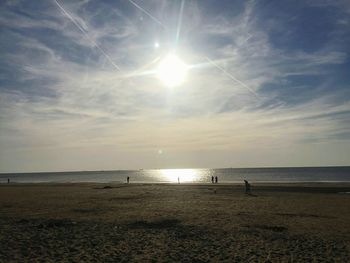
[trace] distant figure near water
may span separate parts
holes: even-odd
[[[180,184],[180,177],[178,177],[178,184]]]
[[[246,180],[244,180],[245,184],[245,193],[247,194],[251,194],[251,187],[248,181]]]
[[[211,182],[214,183],[214,176],[211,176]]]
[[[215,183],[218,183],[218,178],[219,177],[215,176]]]
[[[8,181],[8,185],[10,183],[10,179],[8,177],[7,183]]]
[[[129,183],[130,177],[128,175],[127,180],[128,185]]]

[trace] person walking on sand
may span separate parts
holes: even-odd
[[[218,178],[219,177],[215,176],[215,183],[218,183]]]
[[[214,183],[214,176],[211,176],[211,182]]]
[[[245,193],[247,194],[251,194],[251,188],[249,182],[246,180],[244,180],[245,184]]]
[[[130,177],[128,175],[127,180],[127,184],[129,184]]]

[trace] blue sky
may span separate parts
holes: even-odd
[[[348,1],[307,0],[301,1],[188,1],[125,0],[115,1],[17,1],[1,1],[0,13],[0,172],[127,169],[148,168],[226,167],[293,166],[350,165],[350,5]],[[190,68],[183,84],[172,88],[165,87],[154,73],[160,60],[173,50]]]

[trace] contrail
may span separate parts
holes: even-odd
[[[228,77],[234,81],[238,83],[242,86],[244,87],[252,93],[257,97],[259,97],[257,93],[244,83],[238,79],[233,76],[233,75],[228,72],[223,68],[213,61],[207,57],[203,57],[207,60],[213,65],[219,69]]]
[[[157,57],[149,63],[148,63],[144,65],[138,69],[127,75],[126,77],[130,77],[141,76],[153,74],[155,73],[155,70],[151,70],[145,71],[140,72],[141,70],[149,68],[150,66],[154,64],[160,60],[160,57]]]
[[[57,0],[54,0],[54,1],[64,14],[66,16],[72,21],[75,25],[85,36],[96,48],[100,50],[100,51],[105,57],[116,69],[121,70],[119,66],[116,64],[114,62],[108,54],[92,39],[81,25],[75,21],[75,20],[63,7]]]
[[[161,21],[160,21],[155,17],[139,5],[132,0],[127,0],[137,8],[147,15],[154,21],[164,28],[165,30],[166,28]]]
[[[207,67],[208,65],[212,66],[212,63],[213,62],[218,64],[219,63],[227,62],[235,60],[236,58],[237,57],[233,56],[231,57],[230,57],[222,59],[213,60],[210,62],[207,61],[202,63],[190,65],[189,66],[190,69],[195,68],[200,68]],[[202,59],[205,57],[199,56],[198,57],[198,58]],[[207,60],[206,57],[205,60]]]
[[[177,29],[175,42],[175,46],[177,46],[179,39],[182,23],[182,18],[184,6],[185,0],[182,0],[181,3],[179,15]]]

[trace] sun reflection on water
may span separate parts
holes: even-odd
[[[199,175],[196,169],[162,169],[164,170],[160,170],[160,173],[163,178],[167,181],[174,182],[178,182],[178,178],[180,181],[181,182],[192,182],[197,180]]]

